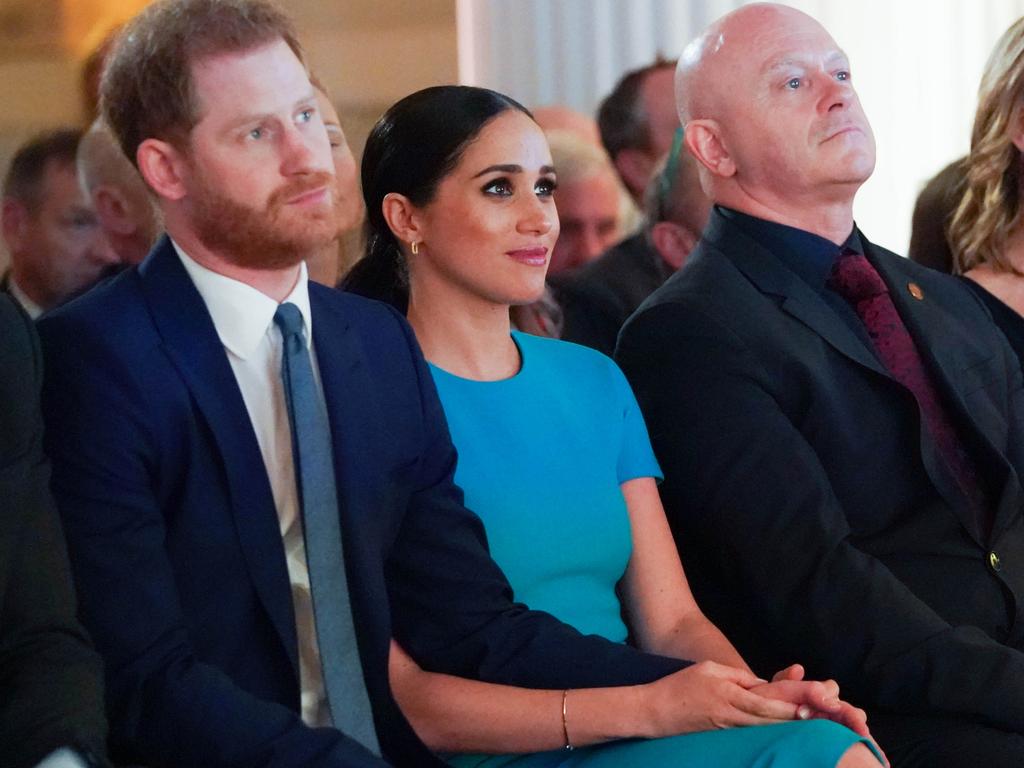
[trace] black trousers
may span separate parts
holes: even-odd
[[[903,715],[869,709],[868,724],[875,738],[895,768],[1024,768],[1024,733],[1010,732],[973,722],[967,719],[942,716],[919,716]]]

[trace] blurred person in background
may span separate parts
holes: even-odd
[[[623,229],[623,218],[629,204],[622,186],[605,152],[574,133],[553,130],[547,136],[558,179],[554,197],[561,226],[561,232],[551,257],[549,276],[553,276],[579,267],[595,259],[605,250],[620,239]]]
[[[965,158],[960,158],[947,166],[926,183],[916,201],[912,216],[911,239],[907,255],[912,261],[948,274],[953,272],[953,258],[948,232],[951,221],[963,195],[966,178]]]
[[[84,60],[79,75],[79,89],[87,124],[91,123],[99,114],[100,86],[101,78],[106,61],[115,43],[123,25],[116,25],[105,34],[99,43],[89,53]]]
[[[620,328],[646,297],[659,287],[676,271],[681,268],[700,237],[709,215],[711,204],[701,188],[696,162],[690,154],[682,150],[682,131],[680,128],[671,149],[648,184],[644,198],[645,222],[641,231],[615,245],[596,260],[571,273],[552,281],[555,296],[561,308],[563,320],[561,338],[590,346],[611,356]]]
[[[1021,213],[1022,173],[1024,142],[1024,21],[1023,17],[1012,25],[998,41],[986,65],[979,89],[979,100],[972,133],[971,150],[964,164],[966,175],[963,195],[953,217],[949,231],[956,272],[965,276],[968,283],[990,310],[1019,357],[1024,359],[1024,220]]]
[[[107,728],[104,713],[101,663],[78,621],[65,542],[49,487],[50,471],[42,450],[43,426],[39,405],[42,370],[39,342],[30,319],[9,296],[0,295],[0,762],[7,768],[81,768],[102,765]]]
[[[60,129],[40,135],[25,144],[15,153],[5,178],[0,206],[0,227],[10,255],[11,265],[0,286],[13,295],[33,319],[92,286],[119,260],[109,243],[94,211],[79,184],[76,172],[76,154],[82,133],[74,129]]]
[[[642,206],[644,191],[658,161],[669,152],[675,130],[678,126],[674,88],[675,61],[658,58],[650,65],[625,73],[598,108],[597,119],[601,140],[621,179],[638,206]]]
[[[141,263],[155,242],[162,228],[159,211],[154,203],[150,192],[134,165],[124,154],[114,137],[99,117],[81,139],[77,154],[77,171],[80,182],[107,240],[123,266]]]
[[[306,259],[310,279],[333,288],[338,282],[341,270],[342,240],[361,225],[365,212],[358,184],[356,163],[349,143],[341,125],[339,116],[323,83],[315,74],[310,79],[315,88],[319,110],[329,138],[335,174],[336,192],[336,214],[338,222],[338,239],[327,245],[316,254]]]
[[[576,134],[596,146],[601,146],[601,140],[597,124],[593,118],[578,111],[562,105],[545,105],[531,110],[537,123],[546,134],[555,131],[564,131]]]

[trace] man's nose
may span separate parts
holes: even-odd
[[[281,143],[281,157],[282,173],[287,176],[322,171],[333,173],[333,164],[330,153],[330,147],[324,132],[322,148],[315,140],[316,135],[311,131],[304,131],[293,125],[283,131]]]
[[[850,101],[853,96],[853,91],[852,84],[847,80],[840,80],[833,76],[828,77],[829,86],[823,100],[825,107],[824,111],[840,110],[849,106]]]

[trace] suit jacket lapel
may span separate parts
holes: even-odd
[[[714,211],[703,238],[729,256],[730,260],[764,293],[779,297],[783,310],[807,326],[845,356],[887,378],[890,376],[873,353],[863,342],[811,287],[782,263],[773,253],[745,234],[718,212]]]
[[[912,280],[898,268],[903,262],[871,258],[872,262],[888,286],[894,303],[916,345],[934,384],[940,393],[961,435],[982,447],[986,457],[974,456],[977,465],[997,463],[1005,473],[1006,479],[1000,491],[991,488],[996,511],[993,532],[993,537],[1018,514],[1013,500],[1019,497],[1019,480],[1005,460],[1001,451],[970,412],[961,395],[958,378],[967,364],[958,345],[937,344],[933,341],[944,336],[937,330],[950,323],[947,309],[932,302],[926,294],[920,300],[913,297],[909,289]],[[865,248],[869,256],[881,250],[864,239]],[[977,536],[980,545],[986,545],[979,532]],[[954,508],[963,509],[962,501]],[[973,524],[967,527],[973,531]]]
[[[256,590],[284,645],[298,680],[298,655],[295,622],[290,583],[273,495],[251,421],[232,369],[205,305],[181,263],[169,240],[165,237],[140,269],[143,288],[166,352],[180,373],[213,435],[223,463],[230,496],[235,528]]]
[[[734,263],[762,292],[779,297],[783,310],[807,326],[842,354],[899,386],[874,354],[864,343],[810,286],[788,268],[769,250],[747,236],[718,212],[714,211],[704,238],[727,254]],[[933,442],[921,423],[919,441],[924,465],[935,488],[957,513],[968,531],[977,538],[976,526],[965,504],[965,500],[948,471],[944,469]],[[918,342],[922,337],[914,319],[908,320],[906,304],[910,298],[906,279],[872,258],[873,263],[889,286],[898,311],[904,319],[930,370],[943,370],[943,365],[930,358],[931,350],[928,344]],[[956,401],[957,415],[962,423],[971,423],[962,417],[966,409],[954,387],[942,375],[937,383],[944,394],[951,394]],[[876,248],[861,236],[869,257]]]

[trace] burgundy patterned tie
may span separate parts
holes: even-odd
[[[987,537],[990,527],[989,513],[984,493],[974,464],[965,451],[931,378],[925,368],[916,346],[894,304],[884,281],[866,257],[847,248],[834,264],[826,285],[851,304],[862,321],[881,361],[893,377],[913,394],[919,407],[923,421],[948,469],[973,508],[979,522],[982,535]]]

